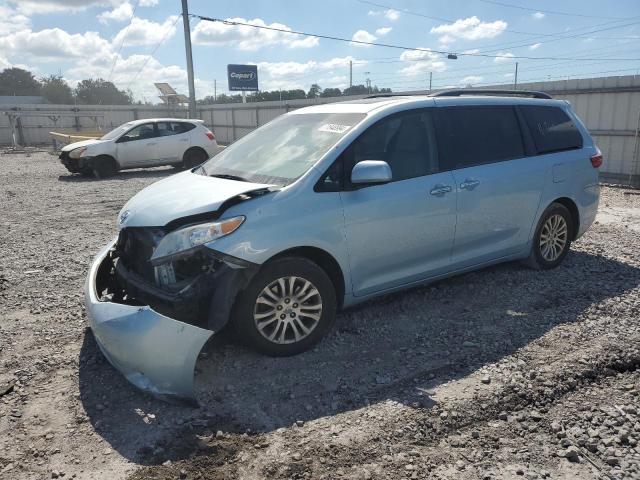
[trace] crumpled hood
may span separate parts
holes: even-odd
[[[65,146],[61,149],[61,151],[66,152],[73,150],[80,147],[88,146],[93,144],[102,143],[103,141],[104,140],[94,139],[87,139],[89,140],[85,140],[77,142],[72,143]]]
[[[118,226],[122,228],[126,227],[163,226],[173,220],[187,216],[215,211],[228,199],[240,194],[269,187],[270,185],[209,177],[187,171],[171,176],[146,187],[127,202],[118,215]]]

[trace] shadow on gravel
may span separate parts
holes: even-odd
[[[95,182],[119,180],[121,181],[139,178],[145,179],[154,178],[162,178],[180,172],[180,170],[169,167],[158,167],[160,168],[148,169],[128,170],[116,172],[114,175],[103,179],[98,179],[92,176],[86,176],[79,174],[58,175],[58,180],[64,182],[72,182],[76,183]]]
[[[378,299],[341,313],[331,335],[311,351],[291,358],[269,358],[250,351],[225,332],[218,335],[206,346],[199,360],[196,382],[201,409],[190,409],[169,405],[140,393],[105,362],[88,330],[81,352],[80,371],[81,399],[93,426],[113,448],[132,461],[143,464],[155,464],[196,455],[227,455],[203,443],[202,437],[214,435],[217,430],[236,433],[263,432],[389,400],[399,401],[417,408],[431,408],[430,389],[449,380],[463,377],[488,363],[494,362],[540,337],[559,324],[574,322],[591,306],[608,298],[616,297],[640,284],[640,269],[603,257],[582,252],[572,252],[562,266],[552,271],[538,272],[529,270],[515,263],[501,265]],[[236,446],[258,439],[235,435]]]

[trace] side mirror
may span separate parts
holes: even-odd
[[[387,162],[376,160],[365,160],[357,163],[353,168],[351,174],[351,182],[354,184],[378,184],[387,183],[392,180],[392,172],[390,167]]]

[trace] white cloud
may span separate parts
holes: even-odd
[[[397,21],[400,17],[400,12],[396,10],[392,9],[389,9],[385,10],[369,10],[368,15],[371,16],[383,16],[387,19],[393,21]]]
[[[9,0],[9,2],[15,5],[20,12],[28,15],[37,14],[45,14],[55,12],[69,12],[73,13],[85,10],[89,8],[98,6],[105,7],[117,7],[121,2],[121,0]]]
[[[446,70],[446,65],[444,61],[434,61],[431,60],[427,61],[417,61],[412,63],[412,64],[400,69],[399,73],[404,76],[410,77],[414,77],[426,74],[430,72],[442,72]]]
[[[384,36],[391,32],[392,28],[393,27],[383,27],[376,29],[375,34],[378,36]]]
[[[325,61],[291,62],[257,62],[260,79],[260,90],[289,89],[302,88],[308,83],[318,83],[323,87],[332,87],[345,88],[346,80],[350,61],[352,61],[354,69],[363,67],[367,62],[350,56],[336,57]]]
[[[529,50],[534,50],[538,49],[541,45],[541,43],[536,43],[534,44],[529,46]]]
[[[153,45],[158,43],[164,38],[169,39],[176,33],[176,16],[170,16],[161,24],[145,19],[134,17],[129,26],[124,28],[117,33],[113,40],[114,44],[120,45],[124,41],[124,46],[134,46]]]
[[[507,73],[505,74],[504,75],[505,78],[510,78],[514,77],[514,73]]]
[[[229,25],[218,22],[200,21],[193,30],[192,35],[193,44],[215,46],[230,46],[247,51],[254,51],[264,47],[281,45],[290,48],[308,48],[317,46],[319,42],[318,37],[308,37],[276,31],[261,29],[243,25]],[[263,20],[258,18],[250,20],[242,18],[232,18],[226,20],[261,26],[266,26],[290,31],[292,29],[286,25],[277,23],[266,24]]]
[[[121,22],[128,20],[132,17],[133,13],[133,7],[129,2],[125,2],[120,5],[112,10],[103,12],[97,16],[98,20],[102,23],[106,24],[110,21]]]
[[[542,12],[534,12],[536,13],[532,14],[532,17],[537,20],[541,20],[541,19],[545,18],[545,14]]]
[[[258,67],[260,74],[265,73],[271,77],[275,78],[280,77],[289,77],[293,75],[302,75],[316,69],[318,65],[315,61],[309,61],[305,63],[302,63],[290,61],[291,62],[262,62],[258,63]]]
[[[156,6],[159,2],[159,0],[140,0],[139,5],[139,6],[144,7]]]
[[[47,62],[53,61],[90,58],[94,60],[107,59],[111,58],[111,46],[108,41],[100,37],[97,32],[86,32],[82,34],[70,34],[64,30],[56,28],[34,32],[29,29],[0,37],[0,50],[9,57],[32,58]]]
[[[25,15],[21,14],[14,9],[8,6],[0,5],[0,36],[26,29],[30,27],[30,19]]]
[[[480,50],[476,48],[477,49],[471,49],[463,51],[462,53],[467,54],[476,54],[480,53]]]
[[[359,30],[352,35],[352,41],[363,42],[373,42],[378,38],[372,34],[365,30]],[[354,46],[366,47],[370,47],[370,45],[363,44],[359,43],[353,43]]]
[[[429,72],[441,72],[447,69],[445,62],[442,59],[441,55],[433,52],[428,48],[422,47],[421,50],[409,50],[402,53],[399,58],[401,61],[410,62],[410,64],[400,69],[399,73],[404,76],[413,77],[424,75]]]
[[[441,55],[433,52],[428,48],[424,47],[420,47],[420,50],[409,50],[405,51],[400,55],[399,59],[402,61],[414,61],[428,59],[437,59],[441,57]]]
[[[482,81],[484,77],[480,76],[476,76],[473,75],[465,77],[459,81],[460,84],[465,85],[471,85],[476,84]]]
[[[511,60],[514,56],[514,54],[510,52],[499,52],[494,59],[494,62],[499,63],[503,63],[510,62]]]
[[[507,26],[507,22],[501,20],[497,20],[493,22],[482,22],[478,17],[474,16],[464,19],[458,19],[452,24],[444,24],[431,28],[430,32],[436,34],[441,34],[439,41],[446,44],[453,43],[456,39],[475,40],[489,38],[493,38],[503,33]]]

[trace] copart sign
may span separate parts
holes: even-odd
[[[227,66],[228,76],[229,91],[258,91],[258,80],[257,65],[242,65],[230,64]]]

